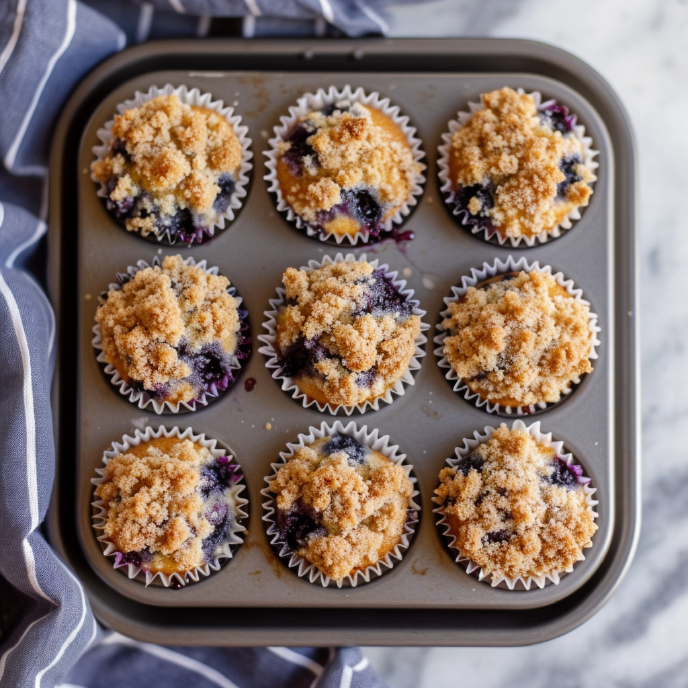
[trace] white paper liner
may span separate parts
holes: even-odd
[[[513,578],[495,575],[486,572],[468,557],[464,556],[456,545],[456,538],[451,532],[451,526],[445,519],[444,507],[437,507],[433,511],[437,516],[437,525],[445,538],[450,549],[458,552],[455,561],[465,568],[467,573],[476,576],[478,580],[488,583],[492,586],[512,590],[530,590],[533,583],[541,589],[550,584],[558,584],[563,576],[573,571],[574,565],[563,571],[557,571],[538,577],[519,577]],[[539,420],[527,427],[522,420],[518,419],[513,422],[511,429],[525,430],[538,442],[554,449],[558,457],[565,461],[567,465],[579,465],[574,459],[571,453],[565,453],[563,441],[552,441],[552,433],[542,433]],[[483,432],[475,431],[473,439],[464,439],[463,447],[455,448],[456,457],[447,459],[447,465],[453,468],[479,445],[489,440],[496,428],[486,426]],[[594,519],[599,514],[593,509],[599,502],[591,497],[597,489],[590,487],[591,478],[583,476],[577,479],[584,491],[587,507]],[[578,561],[585,561],[585,556],[581,553]],[[583,549],[592,547],[591,541]]]
[[[102,333],[98,322],[91,328],[94,335],[91,343],[98,352],[96,360],[103,365],[105,374],[109,377],[113,386],[132,403],[144,410],[151,406],[155,413],[176,413],[188,411],[195,411],[199,406],[203,407],[228,390],[233,385],[246,357],[240,359],[236,354],[242,349],[241,338],[237,345],[237,349],[230,362],[229,369],[234,373],[234,380],[229,383],[226,389],[220,390],[213,385],[198,399],[187,402],[179,402],[161,401],[149,396],[145,392],[134,389],[122,378],[116,368],[106,360],[102,347]],[[139,271],[149,267],[162,264],[156,256],[150,264],[143,260],[139,260],[136,265],[127,267],[127,274],[132,277]],[[206,268],[206,260],[197,261],[190,256],[183,260],[185,265],[196,266],[204,270],[208,274],[219,275],[219,267]],[[227,291],[237,300],[237,307],[239,310],[243,299],[237,295],[235,287],[231,284]],[[108,284],[108,291],[121,289],[122,285],[117,282]]]
[[[461,224],[473,234],[489,242],[504,245],[508,241],[512,247],[519,247],[522,241],[528,248],[558,237],[573,227],[573,221],[580,220],[581,214],[577,207],[565,216],[564,220],[549,229],[532,236],[505,237],[495,229],[472,227],[468,224],[468,217],[466,211],[457,209],[453,203],[455,190],[453,181],[450,177],[449,155],[451,147],[452,136],[456,131],[469,122],[475,113],[485,108],[482,99],[480,103],[468,102],[469,112],[459,111],[456,118],[448,122],[448,132],[442,134],[442,143],[438,149],[438,174],[441,185],[440,189],[453,214]],[[600,166],[594,159],[600,152],[592,148],[592,138],[585,135],[585,127],[580,124],[575,124],[571,133],[581,143],[583,151],[583,163],[593,173],[591,182],[596,181],[595,170]],[[542,102],[541,92],[534,91],[528,94],[534,101],[539,111],[557,101],[553,99]],[[525,93],[524,89],[520,88],[516,90],[520,94]]]
[[[433,342],[439,346],[433,351],[439,359],[438,366],[446,371],[445,377],[453,383],[453,390],[477,407],[500,416],[529,415],[550,408],[559,403],[574,390],[575,386],[581,382],[581,378],[577,377],[563,390],[561,400],[553,403],[544,402],[516,407],[500,405],[489,401],[470,389],[454,370],[444,355],[444,342],[448,334],[442,326],[442,320],[450,316],[449,304],[457,301],[466,294],[468,288],[499,274],[523,271],[528,273],[534,270],[538,270],[551,276],[579,303],[590,306],[589,302],[582,298],[583,293],[581,289],[575,287],[573,280],[566,278],[561,271],[554,274],[550,265],[540,266],[538,260],[530,264],[524,256],[516,260],[510,254],[505,261],[498,259],[491,265],[485,262],[481,269],[471,268],[471,277],[463,276],[461,287],[452,287],[452,296],[444,298],[446,308],[440,314],[441,320],[437,327],[438,334],[434,338]],[[591,335],[591,347],[588,359],[595,360],[599,357],[596,348],[601,345],[598,336],[602,329],[598,326],[598,315],[589,311],[588,324]]]
[[[218,571],[221,567],[221,559],[231,559],[233,555],[232,547],[236,548],[244,542],[241,534],[247,530],[238,520],[249,518],[243,508],[249,501],[239,495],[245,488],[243,475],[239,465],[240,480],[228,490],[235,505],[235,512],[227,541],[215,550],[213,561],[182,574],[176,573],[169,575],[159,572],[154,574],[131,563],[117,564],[119,551],[116,546],[103,532],[107,518],[107,512],[104,501],[96,498],[92,503],[92,527],[98,533],[97,540],[104,546],[103,555],[110,557],[115,557],[114,568],[126,568],[128,577],[132,579],[142,572],[145,576],[145,586],[150,585],[157,577],[165,587],[169,587],[175,580],[181,587],[191,581],[198,582],[200,575],[209,576],[211,571]],[[182,431],[176,426],[170,429],[161,426],[156,430],[148,426],[144,431],[136,429],[134,436],[126,435],[118,442],[113,442],[111,448],[103,453],[103,463],[105,467],[111,459],[125,452],[130,448],[159,437],[175,437],[181,440],[187,439],[208,449],[215,459],[226,455],[231,462],[237,465],[236,458],[230,451],[218,446],[216,439],[209,439],[203,434],[196,434],[190,427]],[[96,468],[99,477],[90,480],[95,487],[103,482],[104,468]]]
[[[289,106],[289,116],[280,116],[280,125],[274,127],[274,137],[269,140],[270,149],[263,154],[268,158],[266,165],[268,172],[263,178],[269,183],[268,191],[276,194],[278,211],[285,212],[288,220],[294,223],[298,229],[305,230],[309,237],[316,237],[323,242],[332,238],[340,245],[345,239],[353,245],[368,242],[369,232],[365,230],[352,235],[338,235],[312,228],[292,208],[283,197],[276,172],[278,158],[276,148],[285,138],[298,119],[309,112],[320,110],[329,105],[345,100],[359,103],[380,111],[394,121],[406,136],[411,148],[414,160],[420,164],[422,172],[427,166],[420,161],[426,156],[421,147],[422,142],[416,135],[416,128],[409,125],[409,116],[401,115],[399,106],[392,105],[389,98],[383,98],[377,91],[366,94],[362,86],[354,90],[347,84],[343,89],[339,90],[332,85],[328,90],[320,89],[315,93],[307,93],[297,100],[296,106]],[[412,184],[407,201],[383,225],[384,232],[392,231],[394,225],[400,225],[418,200],[423,191],[422,186],[426,180],[423,174],[419,173]],[[384,234],[379,239],[385,239]]]
[[[362,414],[369,409],[379,410],[381,401],[391,405],[394,394],[401,396],[405,394],[404,385],[414,385],[412,371],[418,370],[421,365],[419,359],[425,356],[425,352],[422,348],[428,339],[422,332],[429,330],[429,325],[421,321],[421,332],[415,341],[415,351],[407,369],[399,380],[381,396],[353,406],[333,405],[329,403],[323,404],[309,397],[301,391],[293,378],[282,374],[278,355],[274,345],[277,334],[277,322],[279,307],[285,303],[285,290],[280,286],[277,290],[277,298],[268,300],[272,309],[263,312],[267,319],[262,325],[268,332],[257,337],[266,345],[258,350],[267,357],[266,367],[272,371],[272,378],[281,381],[282,390],[291,394],[294,399],[301,400],[304,409],[315,405],[318,410],[332,414],[343,413],[350,416],[355,410]],[[412,298],[415,290],[405,289],[406,280],[397,280],[397,271],[390,271],[388,264],[378,265],[379,260],[367,261],[376,269],[383,269],[385,277],[390,279],[401,295],[412,303],[412,313],[422,318],[427,313],[419,307],[419,302]],[[322,261],[310,260],[308,266],[302,266],[300,270],[311,270],[338,262],[366,262],[366,253],[357,257],[353,254],[345,254],[337,253],[335,257],[325,256]]]
[[[271,465],[272,473],[264,479],[269,486],[262,489],[264,514],[262,519],[266,524],[266,532],[272,545],[286,561],[289,568],[295,569],[298,577],[306,577],[310,583],[320,582],[323,587],[334,586],[357,587],[360,578],[366,583],[382,575],[403,558],[403,550],[407,550],[419,519],[420,505],[415,499],[419,493],[415,488],[409,500],[409,512],[399,544],[375,565],[367,567],[365,571],[358,571],[343,578],[334,580],[327,576],[312,564],[300,556],[286,550],[286,545],[281,541],[276,521],[277,511],[274,493],[270,491],[270,486],[280,468],[301,448],[312,443],[318,439],[340,433],[353,437],[361,444],[384,455],[394,463],[402,467],[415,487],[417,480],[411,473],[414,467],[406,462],[406,455],[399,452],[399,446],[390,444],[390,437],[386,435],[379,436],[379,430],[375,429],[369,432],[366,425],[359,429],[353,420],[345,426],[338,420],[331,425],[324,421],[319,428],[310,426],[307,434],[299,434],[297,443],[287,443],[287,452],[280,452],[280,461]]]
[[[146,102],[162,95],[176,95],[184,104],[201,107],[214,111],[229,122],[242,148],[241,164],[234,180],[235,186],[229,198],[225,211],[204,229],[213,238],[216,229],[221,230],[234,219],[235,213],[242,205],[242,199],[247,196],[248,175],[253,166],[251,162],[253,155],[250,148],[252,142],[248,135],[248,127],[241,124],[241,117],[233,114],[233,107],[225,107],[222,100],[214,100],[211,93],[201,93],[198,88],[189,89],[186,85],[175,87],[168,83],[162,88],[153,85],[145,94],[136,90],[134,98],[117,105],[117,113],[121,115],[127,110],[141,106]],[[101,144],[93,147],[92,151],[99,161],[105,158],[113,141],[112,128],[115,119],[111,119],[96,131]],[[154,230],[151,234],[159,241],[173,245],[178,242],[173,241],[168,230],[159,234]],[[92,178],[99,186],[96,194],[105,200],[108,196],[107,185]],[[179,245],[185,245],[182,241]]]

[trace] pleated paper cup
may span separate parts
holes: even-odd
[[[498,275],[523,271],[527,273],[534,271],[541,271],[553,277],[557,284],[564,288],[577,302],[589,306],[589,302],[583,299],[583,291],[575,286],[573,280],[566,278],[562,272],[556,272],[548,265],[540,266],[538,261],[530,263],[523,257],[517,260],[511,255],[504,261],[498,259],[491,265],[485,262],[481,269],[471,268],[471,277],[463,276],[461,287],[452,287],[452,295],[443,299],[446,307],[440,314],[441,319],[437,327],[438,334],[434,338],[434,343],[438,345],[434,352],[439,360],[438,365],[445,371],[445,376],[452,384],[454,391],[476,407],[502,417],[532,415],[551,408],[565,400],[581,382],[583,378],[576,376],[561,392],[561,399],[556,402],[539,402],[535,404],[519,406],[506,406],[491,402],[470,389],[463,379],[459,377],[445,357],[444,350],[445,339],[451,334],[442,327],[442,321],[451,315],[448,304],[458,301],[466,295],[467,289]],[[591,340],[591,346],[588,358],[595,361],[598,357],[597,348],[601,343],[598,336],[602,329],[598,325],[598,315],[589,311],[588,324]]]
[[[362,414],[370,410],[378,411],[381,403],[391,404],[394,400],[394,395],[401,396],[405,394],[405,387],[414,384],[413,372],[421,368],[420,359],[425,356],[423,348],[428,338],[422,333],[429,329],[429,325],[421,321],[421,332],[415,340],[415,351],[407,369],[399,380],[382,395],[374,399],[352,406],[335,405],[328,403],[324,404],[309,397],[301,391],[293,378],[283,374],[275,344],[277,337],[277,327],[279,308],[286,303],[284,288],[278,287],[275,298],[269,300],[270,310],[264,312],[266,319],[262,326],[269,334],[258,335],[258,339],[265,344],[258,350],[267,357],[266,367],[272,371],[272,377],[281,383],[282,390],[290,394],[296,400],[301,402],[304,408],[316,407],[318,411],[338,415],[350,415],[355,412]],[[335,257],[325,256],[322,261],[313,260],[299,269],[310,271],[330,264],[342,262],[368,262],[376,269],[381,269],[401,295],[405,297],[412,305],[412,314],[423,318],[426,312],[419,307],[419,302],[413,298],[414,290],[405,288],[406,280],[397,279],[398,271],[390,271],[387,264],[380,265],[378,260],[367,261],[365,254],[358,255],[337,253]]]
[[[269,140],[270,149],[264,153],[267,158],[266,166],[268,171],[264,178],[268,183],[268,190],[276,196],[278,211],[285,213],[288,220],[309,236],[324,242],[333,239],[338,245],[346,240],[353,245],[368,243],[371,238],[368,230],[360,231],[353,235],[338,235],[311,226],[297,214],[283,196],[277,176],[278,148],[284,141],[299,118],[312,111],[318,111],[328,106],[345,100],[355,103],[360,103],[370,108],[380,111],[391,119],[405,135],[410,146],[414,160],[421,166],[421,172],[426,169],[426,165],[420,161],[426,156],[421,147],[422,142],[416,135],[416,128],[409,125],[409,117],[401,114],[399,106],[392,105],[389,98],[384,98],[377,92],[366,93],[362,87],[355,89],[348,85],[340,90],[333,86],[326,90],[321,88],[315,93],[307,93],[297,100],[297,105],[289,107],[289,115],[280,117],[280,124],[274,127],[274,137]],[[386,234],[402,223],[422,194],[426,176],[419,172],[413,180],[407,200],[394,214],[383,223],[383,235],[378,239],[384,239]]]
[[[467,210],[456,208],[454,202],[456,190],[454,181],[450,177],[450,154],[453,134],[471,120],[474,114],[485,107],[482,102],[468,102],[469,111],[459,111],[456,118],[448,122],[448,131],[442,135],[442,143],[438,149],[438,174],[442,192],[446,202],[459,224],[472,234],[490,243],[501,246],[508,244],[515,248],[526,248],[536,246],[557,238],[573,227],[574,222],[581,218],[580,210],[576,208],[567,214],[563,220],[549,229],[532,236],[506,237],[495,228],[471,227]],[[581,143],[583,163],[593,174],[592,182],[597,179],[593,172],[599,167],[599,163],[594,159],[600,152],[592,148],[592,138],[585,135],[585,127],[580,124],[574,124],[572,134]],[[536,91],[528,94],[535,102],[538,111],[543,111],[556,102],[554,99],[542,102],[542,94]],[[524,89],[520,88],[516,90],[520,94],[525,93]]]
[[[416,488],[417,479],[413,473],[413,466],[406,462],[406,455],[400,452],[398,445],[392,445],[388,435],[380,436],[377,428],[369,432],[366,425],[360,428],[352,420],[345,426],[338,420],[331,425],[324,421],[319,428],[310,426],[307,434],[299,434],[297,443],[287,443],[287,451],[280,453],[280,461],[271,465],[271,474],[264,479],[268,486],[262,489],[264,514],[262,518],[272,548],[297,575],[315,584],[319,583],[324,587],[355,587],[362,583],[367,583],[381,576],[392,568],[399,562],[410,545],[418,522],[421,507],[415,498],[420,494]],[[402,466],[406,474],[415,487],[409,500],[406,523],[399,543],[374,566],[368,566],[364,571],[358,570],[340,579],[331,579],[316,567],[302,557],[290,551],[285,541],[281,539],[277,522],[277,508],[275,496],[270,487],[278,472],[298,450],[320,439],[333,436],[338,433],[344,434],[354,438],[362,445],[382,454],[395,464]]]
[[[574,564],[562,571],[554,571],[539,577],[531,576],[513,578],[491,574],[462,553],[456,544],[456,538],[448,521],[444,508],[440,506],[432,510],[436,515],[438,528],[457,563],[465,569],[467,573],[476,577],[479,581],[487,583],[494,587],[512,590],[530,590],[533,585],[541,589],[550,584],[558,584],[566,574],[573,572]],[[526,430],[535,441],[553,449],[559,458],[566,462],[568,466],[579,466],[571,453],[565,453],[563,441],[553,441],[551,433],[542,433],[539,421],[528,426],[521,420],[514,420],[511,429]],[[476,449],[478,445],[482,444],[490,439],[497,428],[486,426],[483,432],[475,431],[473,439],[464,439],[463,447],[455,448],[455,457],[449,458],[446,462],[449,467],[453,468],[463,459]],[[599,503],[593,496],[597,489],[590,486],[591,479],[582,475],[577,479],[585,494],[587,510],[595,518],[599,517],[594,507]],[[585,561],[585,556],[581,553],[578,561]],[[583,549],[592,547],[591,541]]]
[[[206,406],[230,389],[250,355],[252,349],[248,319],[248,312],[244,309],[238,308],[240,324],[236,350],[230,361],[228,375],[229,379],[226,385],[211,385],[207,392],[202,393],[199,398],[184,402],[174,402],[160,400],[148,392],[136,389],[121,377],[115,366],[106,360],[102,347],[102,333],[98,322],[92,328],[93,335],[92,344],[97,353],[97,360],[101,365],[106,376],[123,397],[143,410],[151,410],[158,414],[173,414],[191,412]],[[108,284],[108,291],[119,290],[141,270],[161,265],[160,259],[156,256],[150,264],[140,259],[135,266],[129,266],[126,272],[117,274],[117,282]],[[219,275],[219,267],[207,267],[206,260],[197,261],[192,257],[188,257],[183,261],[185,265],[196,266],[204,270],[207,274]],[[236,288],[230,284],[227,292],[235,298],[239,307],[243,300],[238,294]],[[103,303],[104,299],[102,294],[98,302]]]
[[[251,162],[253,155],[250,148],[252,142],[248,135],[248,127],[241,124],[241,116],[233,114],[234,110],[230,106],[225,107],[222,100],[214,100],[210,92],[201,93],[198,88],[189,88],[184,85],[176,87],[167,83],[164,87],[151,86],[147,92],[136,91],[134,97],[117,105],[117,114],[123,115],[127,110],[140,107],[145,103],[159,96],[176,95],[184,104],[214,111],[229,123],[241,146],[242,151],[241,164],[236,174],[235,185],[224,211],[216,216],[215,220],[204,229],[198,243],[213,237],[218,232],[228,227],[241,207],[248,191],[249,175],[253,166]],[[114,140],[112,130],[114,119],[105,123],[96,133],[101,143],[93,147],[92,151],[98,160],[104,160]],[[146,237],[167,245],[173,245],[177,243],[168,230],[159,232],[154,231]],[[108,199],[107,185],[92,178],[99,186],[97,194],[100,198]]]
[[[226,449],[218,445],[216,440],[207,438],[204,434],[195,434],[191,428],[182,430],[176,426],[170,429],[160,426],[156,431],[149,427],[142,431],[137,429],[132,436],[126,435],[118,442],[113,442],[111,448],[103,453],[103,463],[106,467],[110,460],[136,446],[161,437],[190,441],[199,444],[210,451],[214,459],[226,456],[231,464],[235,466],[236,483],[229,489],[229,495],[234,507],[234,517],[229,527],[229,533],[226,541],[216,548],[212,561],[188,571],[169,575],[161,572],[153,573],[138,565],[127,562],[125,556],[104,533],[104,528],[107,521],[107,510],[102,499],[95,499],[92,503],[92,525],[105,556],[114,558],[113,568],[123,570],[131,580],[140,575],[147,587],[155,581],[165,587],[180,588],[192,582],[198,582],[201,576],[208,576],[213,572],[218,571],[225,562],[230,559],[242,543],[246,529],[243,524],[249,516],[245,508],[249,501],[240,495],[245,490],[244,477],[234,455]],[[97,477],[90,480],[95,487],[103,483],[104,468],[96,468]]]

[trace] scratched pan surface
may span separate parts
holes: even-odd
[[[364,58],[353,62],[345,52],[338,63],[331,54],[321,65],[315,57],[301,62],[303,67],[317,66],[314,72],[283,67],[288,56],[301,55],[294,43],[272,43],[251,68],[236,66],[240,59],[223,42],[205,63],[196,53],[173,50],[177,62],[134,59],[115,61],[120,81],[94,80],[86,104],[82,95],[79,149],[72,152],[74,186],[62,180],[60,199],[75,204],[75,225],[68,229],[61,221],[61,255],[51,258],[63,270],[70,251],[76,248],[76,280],[55,282],[62,294],[61,313],[71,313],[72,360],[78,374],[66,393],[67,367],[60,370],[59,405],[69,404],[76,429],[75,460],[70,476],[61,475],[61,483],[72,479],[73,532],[65,538],[64,504],[50,521],[57,545],[78,555],[97,607],[110,624],[122,613],[123,630],[145,637],[151,614],[173,614],[180,627],[193,622],[205,631],[183,642],[227,641],[231,616],[249,616],[257,628],[279,635],[289,623],[278,620],[303,609],[323,630],[322,642],[337,642],[351,632],[372,633],[371,642],[449,642],[503,644],[543,639],[564,631],[562,620],[584,615],[591,595],[603,595],[597,580],[607,581],[607,596],[628,561],[635,533],[634,469],[635,415],[622,396],[634,393],[634,352],[619,349],[635,343],[633,305],[632,226],[619,232],[618,184],[626,184],[626,197],[633,194],[632,178],[615,176],[618,154],[604,100],[553,70],[525,62],[514,72],[515,61],[475,62],[486,42],[447,42],[445,56],[453,53],[458,68],[451,72],[430,47],[400,73],[376,56],[413,54],[424,41],[364,42]],[[548,264],[574,280],[599,316],[601,344],[595,370],[565,402],[536,417],[544,429],[565,442],[597,487],[599,529],[585,558],[559,585],[523,592],[495,589],[466,574],[451,558],[436,530],[431,499],[440,468],[465,437],[501,419],[476,408],[455,394],[437,364],[430,341],[414,384],[391,405],[352,419],[391,437],[415,468],[423,511],[415,539],[401,562],[377,581],[351,589],[324,589],[298,576],[273,554],[263,527],[260,489],[280,451],[301,432],[332,417],[296,403],[271,377],[256,344],[265,311],[285,268],[339,252],[363,253],[406,275],[434,331],[445,297],[470,269],[512,254]],[[91,478],[109,444],[137,427],[160,425],[190,427],[230,445],[244,471],[251,508],[246,542],[219,572],[180,591],[145,586],[114,570],[102,553],[90,525]],[[423,142],[429,168],[423,198],[402,227],[415,233],[413,241],[356,248],[323,244],[300,233],[278,212],[264,181],[264,151],[275,124],[302,93],[322,87],[348,85],[387,95],[409,116]],[[140,90],[167,83],[197,87],[234,106],[253,138],[254,168],[250,192],[236,221],[209,243],[192,248],[159,247],[123,230],[106,212],[87,173],[98,128],[111,117],[116,105]],[[449,120],[482,92],[506,85],[540,91],[572,108],[601,153],[595,192],[577,225],[560,239],[526,250],[500,248],[481,241],[459,228],[442,203],[436,175],[437,146]],[[117,274],[138,260],[179,253],[207,260],[237,285],[250,315],[254,352],[237,385],[208,408],[192,413],[158,416],[129,404],[103,376],[90,343],[97,296]],[[533,638],[500,636],[519,614],[533,622]],[[311,642],[309,621],[292,622],[293,642]],[[418,637],[392,621],[398,615],[426,630]],[[524,44],[496,41],[496,53],[509,47],[517,54]],[[451,628],[442,634],[428,627],[445,617]],[[493,638],[477,640],[484,624],[495,627]],[[374,635],[375,617],[391,627]],[[285,59],[268,59],[279,44]],[[250,392],[243,383],[250,377],[257,383]],[[472,59],[461,69],[461,50]],[[359,71],[370,53],[369,71]],[[619,385],[625,365],[627,386]],[[342,43],[326,43],[336,53]],[[609,566],[618,568],[611,584]]]

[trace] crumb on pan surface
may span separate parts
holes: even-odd
[[[415,340],[420,332],[420,317],[412,313],[411,305],[382,273],[367,262],[340,262],[310,270],[287,269],[283,276],[286,304],[279,309],[275,346],[285,374],[293,378],[301,391],[311,398],[322,403],[351,406],[383,396],[405,373],[415,352]]]
[[[414,486],[403,469],[378,452],[363,446],[353,438],[342,434],[335,434],[301,448],[278,470],[270,485],[270,490],[277,495],[278,527],[290,551],[304,558],[333,580],[338,580],[374,565],[400,543]]]
[[[457,539],[455,545],[463,555],[475,562],[488,574],[510,578],[535,577],[564,572],[582,557],[582,549],[589,545],[597,527],[587,506],[585,493],[577,478],[583,473],[578,467],[568,468],[552,448],[536,441],[527,431],[520,429],[509,430],[503,423],[487,441],[481,444],[453,468],[443,468],[439,475],[440,484],[432,500],[442,507],[451,532]]]
[[[531,405],[542,402],[555,403],[575,379],[593,370],[589,357],[593,337],[589,325],[590,306],[575,299],[548,274],[537,269],[528,273],[523,272],[476,287],[469,287],[464,297],[449,304],[450,315],[441,323],[447,333],[443,353],[459,378],[484,399],[507,406]]]

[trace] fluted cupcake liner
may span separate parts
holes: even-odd
[[[196,399],[186,402],[172,402],[157,399],[149,392],[136,389],[121,377],[115,366],[108,362],[102,350],[102,333],[98,322],[92,327],[93,337],[91,343],[98,353],[96,359],[103,367],[104,372],[114,387],[118,389],[119,393],[142,410],[152,410],[158,414],[174,414],[194,411],[209,404],[230,388],[236,380],[240,371],[250,355],[252,349],[248,319],[248,311],[238,308],[240,327],[236,350],[230,361],[227,384],[213,384]],[[128,266],[126,273],[118,273],[118,282],[108,284],[108,291],[118,290],[138,272],[143,269],[162,264],[157,255],[150,264],[140,259],[135,266]],[[183,261],[185,265],[196,266],[204,270],[207,274],[219,275],[219,267],[206,267],[206,260],[197,261],[190,256]],[[227,292],[237,300],[237,305],[240,306],[243,300],[231,283]],[[100,303],[104,302],[101,295]]]
[[[439,359],[438,366],[446,371],[445,376],[453,385],[453,390],[476,407],[503,417],[511,417],[515,415],[531,415],[553,407],[568,397],[581,381],[580,377],[574,378],[570,384],[561,391],[562,396],[558,402],[544,402],[514,407],[491,402],[470,389],[463,379],[459,377],[445,357],[444,352],[444,342],[449,333],[442,327],[442,320],[450,316],[449,304],[460,300],[466,293],[468,288],[500,274],[523,271],[527,273],[536,270],[547,273],[578,302],[590,306],[589,302],[582,298],[584,292],[575,286],[573,280],[566,278],[562,272],[556,272],[548,265],[540,266],[538,260],[530,264],[523,256],[517,260],[510,255],[505,261],[498,259],[491,265],[485,262],[481,268],[471,268],[471,276],[463,276],[461,287],[452,287],[452,296],[444,298],[446,308],[440,313],[441,319],[437,327],[438,334],[434,338],[433,342],[439,346],[433,351]],[[588,358],[595,361],[598,357],[597,348],[601,343],[598,336],[602,329],[598,326],[598,316],[590,311],[588,318],[588,324],[591,336],[591,346]]]
[[[437,519],[436,523],[452,554],[456,553],[455,561],[465,569],[467,573],[475,576],[480,581],[488,583],[492,586],[512,590],[530,590],[533,584],[542,589],[549,584],[558,584],[564,575],[573,572],[574,564],[562,571],[556,571],[538,577],[530,576],[513,578],[491,574],[462,553],[456,544],[456,538],[451,531],[451,526],[447,520],[444,508],[440,506],[433,510]],[[538,442],[552,448],[560,459],[564,460],[568,466],[578,466],[571,453],[565,453],[563,441],[553,441],[551,433],[542,433],[539,420],[527,427],[521,419],[513,421],[511,429],[525,430]],[[486,426],[482,433],[475,430],[473,439],[465,438],[462,447],[455,448],[455,457],[449,458],[446,462],[449,467],[453,468],[481,444],[489,440],[497,428]],[[577,479],[585,494],[587,509],[595,519],[598,515],[594,508],[599,502],[592,498],[597,489],[590,486],[591,479],[583,475]],[[585,560],[585,556],[581,553],[579,561]],[[593,547],[591,542],[583,548]]]
[[[345,426],[338,420],[331,425],[324,421],[319,428],[310,426],[307,434],[299,434],[297,443],[287,443],[287,451],[280,453],[280,461],[271,465],[271,474],[264,478],[268,486],[262,489],[264,514],[262,519],[266,525],[266,530],[271,546],[286,563],[290,569],[294,569],[298,576],[305,578],[311,583],[320,583],[324,587],[356,587],[360,582],[367,583],[379,577],[392,568],[402,559],[404,552],[409,546],[419,519],[420,505],[415,499],[419,493],[415,488],[409,500],[406,523],[399,543],[375,565],[336,580],[330,578],[304,558],[290,551],[286,543],[281,539],[277,523],[277,508],[274,493],[270,491],[270,486],[280,468],[300,449],[319,439],[341,433],[353,437],[361,444],[384,455],[392,462],[402,467],[415,487],[417,480],[412,473],[414,467],[406,462],[406,454],[400,453],[398,445],[392,445],[389,435],[380,436],[377,429],[368,432],[367,426],[359,428],[353,420]]]
[[[544,230],[537,235],[513,237],[502,236],[496,228],[470,227],[468,214],[466,210],[456,208],[453,203],[455,193],[454,182],[450,177],[450,169],[449,156],[451,149],[452,136],[459,129],[470,121],[474,114],[485,108],[483,103],[468,102],[469,111],[458,111],[456,119],[449,120],[447,132],[441,135],[443,143],[439,146],[438,171],[441,192],[457,220],[464,228],[488,242],[501,246],[508,244],[515,248],[533,247],[559,237],[573,227],[573,223],[582,217],[578,208],[566,214],[565,219],[548,230]],[[594,172],[600,164],[594,159],[600,152],[592,148],[592,138],[585,135],[585,126],[575,123],[572,133],[582,146],[583,152],[583,163],[593,174],[592,182],[596,180]],[[537,91],[528,94],[534,100],[538,110],[542,110],[557,101],[551,100],[543,102],[541,93]],[[520,94],[525,93],[524,89],[520,88],[516,90]]]
[[[356,411],[362,414],[371,409],[375,411],[379,410],[381,401],[390,405],[394,400],[393,395],[403,396],[405,392],[405,386],[415,384],[412,372],[418,370],[421,364],[419,359],[425,356],[423,348],[428,339],[422,332],[429,330],[429,325],[421,321],[421,332],[415,341],[415,351],[407,369],[401,378],[381,396],[353,406],[334,405],[329,403],[323,404],[309,397],[301,391],[293,378],[283,374],[277,351],[275,346],[279,308],[285,304],[285,290],[280,286],[277,290],[277,297],[268,301],[272,309],[263,312],[267,319],[263,324],[268,333],[259,335],[258,339],[265,344],[258,350],[267,357],[266,367],[272,371],[272,378],[281,381],[282,390],[290,394],[293,398],[301,401],[304,408],[308,408],[314,405],[321,412],[327,412],[333,415],[342,414],[350,415]],[[366,255],[343,254],[337,253],[335,257],[325,256],[322,261],[310,260],[307,266],[300,267],[304,270],[312,270],[338,262],[369,262],[376,269],[382,269],[386,278],[390,279],[397,291],[412,304],[412,313],[422,318],[427,313],[419,307],[419,302],[412,298],[415,290],[405,289],[406,280],[397,280],[397,271],[390,271],[388,264],[378,265],[379,260],[366,261]]]
[[[147,92],[136,91],[133,99],[128,99],[116,106],[117,113],[121,115],[129,109],[140,107],[146,102],[163,95],[175,95],[186,105],[200,107],[216,112],[230,124],[241,146],[242,152],[241,163],[234,182],[235,186],[228,200],[226,209],[203,231],[204,237],[212,237],[227,226],[234,220],[236,212],[241,208],[248,191],[249,175],[253,167],[251,161],[254,155],[250,149],[252,142],[248,135],[248,127],[241,124],[241,116],[233,114],[233,107],[225,107],[222,100],[214,100],[210,92],[201,93],[198,88],[189,88],[184,85],[176,87],[168,83],[163,87],[151,86]],[[112,129],[114,122],[113,118],[96,131],[101,144],[93,147],[92,151],[98,160],[104,160],[113,141]],[[176,242],[167,230],[159,233],[151,232],[154,239],[161,243],[169,245],[185,245],[184,242]],[[97,195],[105,200],[108,196],[108,190],[105,184],[94,179],[99,185]]]
[[[107,510],[103,501],[95,498],[92,504],[92,527],[98,533],[97,538],[102,547],[105,556],[114,558],[113,569],[126,569],[127,576],[132,580],[142,573],[147,587],[157,579],[165,587],[182,587],[192,582],[198,582],[201,576],[208,576],[222,567],[222,560],[230,559],[243,541],[242,534],[247,530],[241,523],[248,518],[248,513],[243,509],[249,501],[239,495],[245,490],[243,474],[233,454],[220,446],[216,440],[207,438],[204,434],[195,434],[191,428],[183,430],[175,426],[169,429],[161,426],[156,430],[148,426],[144,431],[136,429],[133,436],[126,435],[118,442],[113,442],[111,448],[103,453],[103,463],[106,467],[109,461],[120,454],[125,453],[132,447],[162,437],[189,440],[200,445],[209,450],[215,459],[226,455],[230,463],[238,466],[235,474],[239,480],[229,489],[230,497],[234,501],[235,512],[227,540],[215,550],[213,560],[191,570],[181,573],[166,574],[161,572],[153,573],[125,560],[125,556],[103,532],[107,519]],[[104,468],[95,468],[99,477],[90,479],[95,488],[103,482]]]
[[[317,238],[322,242],[333,238],[338,245],[346,240],[353,245],[366,244],[370,237],[368,230],[358,232],[354,235],[337,235],[331,232],[313,228],[297,214],[283,196],[276,173],[278,157],[277,148],[284,140],[299,118],[310,111],[319,110],[343,100],[360,103],[371,108],[378,110],[390,118],[405,135],[411,148],[414,160],[425,170],[427,166],[420,161],[425,157],[421,141],[416,135],[416,128],[409,125],[409,117],[401,114],[399,106],[392,105],[389,98],[384,98],[377,92],[366,93],[362,87],[354,89],[347,84],[340,90],[333,86],[326,90],[321,88],[315,93],[307,93],[297,100],[297,105],[289,107],[289,115],[280,117],[280,124],[274,127],[274,137],[269,140],[270,149],[264,153],[268,159],[266,165],[268,172],[264,178],[269,183],[268,190],[276,195],[278,211],[285,213],[288,221],[292,222],[300,230],[304,230],[309,237]],[[426,180],[423,174],[419,173],[412,184],[408,199],[383,225],[384,233],[391,232],[395,225],[400,225],[416,204],[423,191],[422,187]]]

